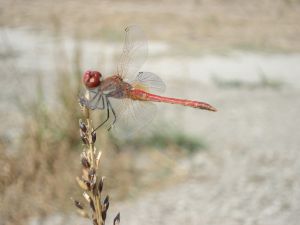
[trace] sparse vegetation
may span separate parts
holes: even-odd
[[[137,149],[137,150],[146,146],[151,148],[160,149],[162,150],[171,147],[175,147],[179,149],[179,151],[185,151],[191,153],[196,152],[194,151],[200,150],[207,149],[207,145],[205,141],[201,139],[186,135],[187,134],[177,131],[178,132],[173,131],[167,132],[156,131],[148,135],[143,135],[139,137],[125,142],[115,139],[114,142],[118,145],[123,146],[128,148],[129,147],[133,149]]]

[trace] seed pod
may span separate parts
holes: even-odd
[[[92,184],[88,181],[84,180],[84,182],[85,182],[88,189],[88,190],[92,190],[91,189]]]
[[[92,191],[94,196],[98,196],[98,190],[96,186],[96,185],[95,183],[92,187]]]
[[[81,131],[80,135],[82,140],[85,145],[87,145],[89,143],[87,138]]]
[[[94,130],[91,134],[92,138],[92,143],[95,143],[96,139],[96,132]]]
[[[104,222],[106,219],[106,211],[102,211],[101,215]]]
[[[86,123],[83,123],[81,119],[79,121],[79,125],[82,132],[85,133],[87,132],[87,128],[85,124]]]
[[[99,151],[96,158],[96,168],[98,168],[100,160],[102,153],[103,152]]]
[[[96,176],[93,176],[91,180],[90,179],[91,187],[95,187],[96,185]]]
[[[81,164],[82,162],[83,167],[87,169],[90,168],[90,164],[87,158],[86,157],[82,157],[81,160]]]
[[[97,219],[93,219],[93,225],[98,225]]]
[[[87,180],[89,180],[89,176],[88,174],[89,172],[88,173],[89,169],[83,168],[82,171],[82,179]]]
[[[94,213],[95,211],[95,207],[94,203],[92,199],[90,199],[90,206],[93,211]]]
[[[120,223],[120,213],[118,213],[116,217],[114,219],[113,225],[119,225]]]
[[[95,174],[95,170],[94,169],[90,169],[88,173],[88,179],[90,183],[90,187],[93,189],[96,185],[96,179],[97,179]]]
[[[104,181],[104,177],[102,177],[98,184],[98,189],[99,193],[101,193],[103,189],[104,182],[102,181]]]
[[[103,206],[103,210],[102,211],[106,213],[107,209],[108,211],[109,205],[109,198],[108,194],[104,200],[102,208]]]
[[[88,150],[84,149],[80,156],[82,158],[88,158],[87,155],[86,151]]]
[[[85,192],[84,191],[83,196],[86,200],[89,204],[91,201],[91,199],[89,195]]]
[[[106,212],[108,210],[110,203],[108,201],[105,205]]]
[[[103,203],[105,204],[103,205],[109,204],[109,197],[108,194],[105,198]]]
[[[74,203],[76,207],[82,210],[84,209],[84,208],[80,202],[76,200],[74,200]]]
[[[83,180],[78,177],[76,177],[76,180],[78,184],[82,189],[86,191],[87,190],[89,190],[89,187],[86,181]]]
[[[94,180],[95,174],[96,172],[94,168],[90,168],[88,174],[89,180],[92,181]]]

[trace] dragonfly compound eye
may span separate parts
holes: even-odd
[[[93,88],[97,87],[100,83],[100,81],[102,74],[97,71],[86,71],[83,76],[83,80],[84,84],[87,88]]]

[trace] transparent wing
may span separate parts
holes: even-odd
[[[148,46],[144,32],[137,26],[130,26],[125,29],[125,39],[122,53],[118,64],[117,71],[118,75],[120,75],[124,80],[124,78],[128,79],[132,79],[136,76],[138,71],[144,63],[147,57],[148,53]]]
[[[162,93],[166,90],[166,86],[165,84],[160,77],[153,73],[149,72],[139,72],[135,79],[131,82],[130,82],[133,87],[135,88],[144,90],[151,93]]]
[[[142,131],[144,127],[150,123],[154,118],[156,114],[157,110],[156,105],[151,102],[141,101],[136,101],[129,99],[122,100],[118,100],[122,102],[117,107],[114,101],[112,104],[114,109],[116,113],[116,122],[112,127],[111,131],[115,137],[122,139],[129,139],[135,136],[138,132]]]

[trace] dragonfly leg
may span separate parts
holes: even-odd
[[[99,91],[91,100],[86,100],[86,105],[89,109],[94,110],[97,108],[102,109],[100,110],[104,109],[104,105],[103,96]],[[102,106],[100,107],[98,107],[99,103],[102,98]],[[95,101],[97,102],[93,104],[92,101],[96,100],[94,99],[98,99]]]
[[[107,117],[101,124],[96,127],[94,131],[95,131],[104,125],[109,119],[110,115],[110,111],[109,102],[107,98],[108,97],[105,97],[106,103]],[[103,110],[104,108],[104,99],[102,95]]]
[[[101,110],[105,109],[104,98],[104,97],[102,94],[101,96],[97,101],[96,105],[98,105],[100,101],[100,98],[102,100],[102,104],[100,108],[100,106],[98,107],[97,108]]]
[[[111,104],[107,98],[107,100],[108,104],[110,109],[111,109],[114,119],[112,123],[108,129],[108,132],[110,130],[115,123],[116,121],[116,114],[112,106],[111,105]]]

